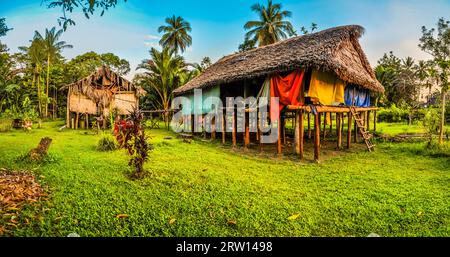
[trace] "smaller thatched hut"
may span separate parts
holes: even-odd
[[[89,118],[90,114],[102,121],[105,121],[109,114],[113,112],[122,115],[127,115],[134,108],[139,106],[139,97],[145,95],[146,92],[142,88],[134,86],[132,83],[111,70],[107,67],[103,66],[89,76],[74,83],[68,85],[67,112],[67,126],[73,128],[78,128],[80,116],[83,115],[85,118],[85,125],[88,126]],[[106,126],[105,122],[103,122],[103,126]]]

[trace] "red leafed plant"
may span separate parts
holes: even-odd
[[[148,160],[148,154],[151,149],[151,145],[147,142],[147,138],[145,135],[145,131],[142,125],[143,118],[143,114],[140,110],[136,108],[130,113],[129,117],[125,120],[117,120],[114,127],[114,134],[118,142],[120,147],[126,149],[131,157],[129,162],[129,166],[131,166],[135,169],[132,173],[132,178],[140,179],[144,177],[146,173],[143,167],[144,163]]]

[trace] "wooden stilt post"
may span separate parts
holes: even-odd
[[[310,114],[308,111],[307,115],[308,123],[308,139],[311,139],[311,135],[312,137],[311,133],[310,118]]]
[[[347,126],[348,124],[347,139],[347,149],[350,149],[351,144],[352,128],[352,116],[350,112],[348,112],[347,115],[348,119],[348,123]]]
[[[374,118],[374,131],[376,132],[377,117],[377,111],[374,111],[374,116],[373,114]]]
[[[326,113],[323,113],[324,118],[323,129],[323,140],[325,140],[327,131],[326,129],[327,121],[327,117],[328,113],[324,112]]]
[[[331,111],[329,114],[330,116],[330,122],[329,126],[330,124],[329,130],[329,134],[332,135],[333,123],[333,119]],[[336,116],[337,118],[337,113]]]
[[[244,149],[247,150],[250,143],[250,139],[249,124],[249,114],[247,114],[243,117],[245,117],[245,126],[244,143]]]
[[[263,137],[262,131],[260,125],[260,120],[259,120],[260,118],[258,117],[258,122],[257,127],[259,136],[258,140],[259,144],[259,151],[262,152],[263,150],[262,135]]]
[[[294,152],[296,154],[300,154],[300,114],[301,110],[297,110],[295,113],[295,119],[296,121],[294,125],[295,127],[295,131],[294,136],[295,134]]]
[[[89,115],[87,112],[85,115],[85,128],[88,129],[89,129]]]
[[[340,149],[341,149],[342,145],[342,129],[341,131],[342,125],[341,121],[342,123],[341,115],[340,113],[336,113],[336,123],[337,141],[337,148]]]
[[[211,132],[211,139],[214,141],[216,138],[216,120],[214,116],[211,120],[211,127],[212,125]]]
[[[277,130],[278,128],[277,143],[277,154],[280,155],[282,154],[282,144],[281,140],[282,134],[281,128],[282,126],[281,115],[278,116],[278,121],[277,126],[278,126]]]
[[[320,113],[318,113],[315,115],[314,124],[315,135],[314,138],[314,159],[317,163],[319,161],[320,157]]]
[[[225,145],[226,141],[226,132],[225,117],[224,118],[225,113],[223,113],[221,117],[222,121],[222,144]]]
[[[77,111],[76,115],[75,128],[76,129],[78,129],[79,119],[79,114]]]
[[[299,151],[301,161],[303,159],[304,149],[304,123],[303,114],[303,110],[300,110],[298,124],[299,122],[299,130],[300,134],[299,143]]]
[[[233,123],[232,138],[232,144],[233,148],[237,146],[236,135],[236,110],[233,115]]]
[[[369,130],[370,132],[370,111],[367,111],[366,128],[368,132]]]
[[[203,126],[202,125],[203,129],[203,135],[204,139],[207,139],[207,133],[206,128],[207,122],[205,116],[205,114],[202,114],[201,119]]]
[[[282,137],[282,143],[283,145],[286,144],[286,129],[285,131],[286,125],[286,121],[285,116],[281,118],[280,116],[281,121]]]
[[[190,120],[191,132],[193,138],[195,131],[195,117],[192,113],[190,116],[191,119]]]
[[[358,130],[356,121],[355,119],[353,126],[354,124],[354,143],[357,143],[358,137]]]

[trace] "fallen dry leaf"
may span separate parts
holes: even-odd
[[[0,167],[0,216],[4,217],[11,216],[10,223],[11,224],[17,223],[17,218],[18,212],[27,204],[31,204],[43,200],[45,195],[43,188],[38,184],[33,174],[29,172],[22,172],[10,171]],[[3,226],[0,230],[0,234],[5,232],[6,229]]]
[[[237,221],[235,220],[229,220],[228,219],[227,224],[233,226],[237,225]]]
[[[115,217],[120,219],[127,218],[130,216],[126,214],[119,214]]]
[[[169,222],[170,225],[174,224],[176,221],[176,219],[172,218],[174,219],[170,219]]]

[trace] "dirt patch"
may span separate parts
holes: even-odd
[[[0,223],[0,236],[9,230],[18,226],[19,224],[18,218],[21,210],[25,205],[33,204],[46,199],[47,195],[42,187],[37,181],[34,174],[30,172],[21,171],[21,172],[5,170],[0,168],[0,215],[2,219]]]

